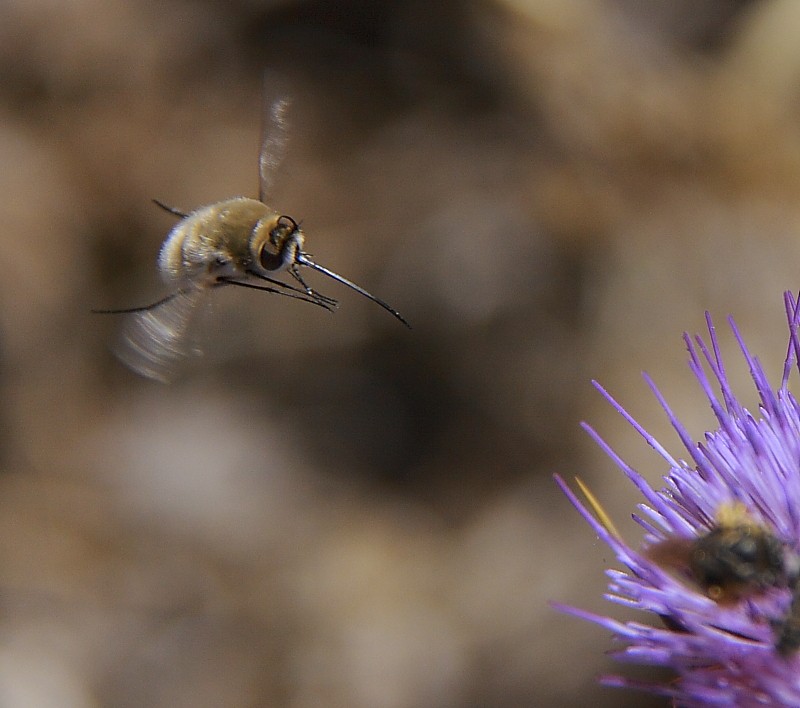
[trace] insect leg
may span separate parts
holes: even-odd
[[[174,215],[183,218],[187,218],[188,214],[183,212],[176,208],[168,205],[156,199],[151,199],[155,204],[166,211]]]
[[[338,300],[324,296],[308,287],[301,289],[295,287],[291,285],[258,273],[257,272],[248,270],[247,273],[253,277],[286,289],[296,293],[304,294],[316,300],[332,307],[338,307]]]
[[[92,309],[90,313],[97,314],[125,314],[145,312],[152,310],[161,306],[172,300],[183,293],[185,291],[177,291],[153,303],[146,305],[132,308],[116,309]]]
[[[304,291],[310,296],[329,303],[338,305],[338,301],[332,298],[325,296],[308,286],[300,274],[296,265],[292,265],[289,269],[289,271],[294,278],[302,285]]]
[[[272,293],[289,297],[311,303],[319,306],[329,311],[333,311],[333,307],[329,304],[313,297],[307,297],[299,291],[287,291],[237,280],[223,277],[218,279],[214,287],[219,287],[225,285],[230,285]],[[279,281],[274,281],[282,285]]]

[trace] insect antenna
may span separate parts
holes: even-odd
[[[352,289],[371,300],[389,312],[410,330],[412,328],[407,321],[394,309],[382,300],[374,296],[359,286],[334,272],[310,260],[306,254],[298,253],[296,257],[296,263],[300,265],[306,266],[318,271]]]
[[[152,199],[153,202],[158,206],[169,213],[181,218],[185,218],[189,215],[176,208],[169,206],[162,202],[157,199]]]

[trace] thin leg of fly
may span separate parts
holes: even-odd
[[[326,301],[332,304],[338,304],[338,301],[332,298],[327,297],[316,291],[306,284],[301,275],[297,266],[293,264],[289,269],[290,274],[301,284],[306,294],[322,301]]]
[[[352,289],[376,303],[389,312],[409,329],[411,328],[407,321],[395,310],[385,302],[371,294],[356,284],[322,266],[310,260],[307,253],[299,253],[296,258],[297,264],[309,267],[320,272]],[[300,276],[296,273],[294,267],[290,270],[294,276],[301,284],[305,285]]]
[[[329,311],[333,312],[333,307],[328,303],[310,296],[308,298],[303,294],[299,294],[295,292],[278,290],[267,286],[258,285],[244,281],[240,281],[228,278],[220,278],[215,285],[216,288],[225,285],[230,285],[272,293],[289,297],[313,304],[317,305]]]
[[[277,289],[236,280],[229,278],[223,278],[219,279],[216,286],[231,285],[268,292],[297,299],[317,305],[332,312],[338,303],[336,300],[322,296],[316,298],[313,292],[307,296],[304,292],[287,284],[254,274],[261,279],[286,288],[291,292],[282,291]],[[180,290],[156,301],[147,305],[129,308],[111,309],[92,309],[91,314],[125,314],[142,313],[151,311],[169,302],[186,291]]]
[[[185,218],[189,215],[183,212],[176,208],[168,205],[156,199],[151,200],[158,206],[169,213],[181,218]]]
[[[132,308],[114,309],[92,309],[90,313],[97,314],[126,314],[147,312],[155,309],[165,304],[184,292],[185,291],[177,291],[153,303],[146,305]]]
[[[286,289],[299,294],[308,296],[318,302],[324,303],[332,308],[338,307],[338,302],[337,300],[320,294],[307,287],[300,289],[278,280],[263,275],[251,270],[247,270],[248,275],[258,279]]]

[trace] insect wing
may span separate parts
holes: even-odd
[[[288,130],[287,125],[287,114],[291,103],[287,95],[281,93],[281,81],[271,75],[265,77],[264,105],[263,109],[261,145],[259,159],[259,198],[262,202],[266,202],[273,187],[278,168],[286,152]]]
[[[129,315],[122,331],[121,340],[115,351],[116,356],[133,371],[143,376],[168,383],[173,377],[179,365],[191,352],[188,332],[194,312],[202,299],[207,295],[207,289],[199,286],[192,286],[152,309]]]

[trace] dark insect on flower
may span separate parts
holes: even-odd
[[[646,499],[633,518],[645,531],[643,548],[637,550],[624,541],[590,493],[584,504],[558,476],[556,481],[580,513],[628,570],[609,570],[609,601],[652,614],[653,624],[617,620],[573,607],[557,606],[564,611],[608,628],[623,647],[614,656],[625,661],[671,668],[677,676],[667,683],[641,683],[616,675],[600,679],[607,686],[638,688],[671,698],[677,706],[736,705],[800,706],[800,443],[800,403],[789,390],[790,375],[800,360],[800,306],[789,292],[785,296],[790,341],[779,388],[773,389],[758,359],[751,354],[731,319],[730,323],[760,398],[757,412],[746,409],[732,391],[711,317],[707,315],[709,342],[685,335],[691,370],[708,399],[719,426],[696,443],[649,377],[645,377],[689,454],[686,460],[673,456],[599,385],[594,385],[666,463],[665,487],[657,491],[590,427],[583,426]]]
[[[740,505],[724,505],[718,510],[716,523],[707,531],[694,539],[667,539],[647,549],[647,556],[663,566],[672,567],[684,573],[705,591],[711,599],[721,603],[731,603],[774,587],[786,586],[793,581],[794,563],[790,549],[764,526],[756,523],[748,516],[745,508]]]

